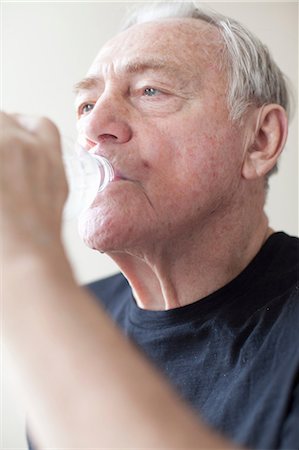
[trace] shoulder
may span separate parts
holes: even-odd
[[[299,254],[299,239],[282,232],[278,232],[273,234],[264,245],[260,253],[254,266],[255,272],[258,280],[266,287],[265,294],[268,290],[272,297],[276,294],[285,292],[288,298],[290,296],[298,295],[298,287],[299,281],[298,276]]]
[[[272,235],[265,244],[266,254],[274,263],[280,263],[280,268],[282,269],[286,267],[291,268],[298,266],[299,258],[299,240],[296,236],[291,236],[283,232],[277,232]]]
[[[278,232],[273,234],[272,237],[272,243],[273,249],[278,248],[276,249],[280,251],[280,253],[291,259],[291,261],[297,264],[298,266],[299,256],[299,238],[295,236],[291,236],[283,232]]]

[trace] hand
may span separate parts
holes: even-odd
[[[0,112],[0,188],[1,230],[3,242],[4,257],[14,256],[21,253],[45,246],[52,246],[54,242],[59,242],[63,207],[67,194],[67,185],[63,168],[59,133],[56,127],[48,118],[33,118],[21,115],[10,115]]]

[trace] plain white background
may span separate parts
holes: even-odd
[[[83,77],[90,63],[103,43],[117,32],[124,14],[130,4],[126,2],[20,2],[3,1],[2,6],[2,35],[1,108],[9,112],[20,112],[47,116],[56,122],[63,134],[76,138],[72,86]],[[296,89],[298,74],[298,2],[205,2],[205,5],[238,19],[256,33],[270,49],[275,59],[290,79],[295,89],[294,98],[298,98]],[[298,236],[298,157],[297,114],[291,123],[288,141],[280,165],[279,173],[271,179],[269,195],[266,206],[272,227],[277,230],[283,230]],[[26,448],[24,433],[24,411],[13,382],[13,372],[8,370],[8,357],[3,350],[1,364],[1,434],[0,446],[1,450]],[[67,251],[78,281],[84,283],[117,271],[117,267],[106,257],[86,248],[77,236],[76,225],[74,220],[64,225],[63,234]],[[2,291],[5,292],[5,279]],[[5,317],[1,320],[5,323]]]

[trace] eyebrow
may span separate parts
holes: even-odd
[[[97,87],[100,81],[100,78],[96,76],[87,76],[75,84],[73,88],[73,92],[76,94],[83,90],[91,90],[96,87]]]
[[[172,59],[166,58],[156,58],[152,59],[137,59],[129,61],[126,63],[121,65],[120,71],[124,73],[128,73],[132,74],[146,72],[144,71],[154,70],[163,72],[171,76],[176,76],[185,74],[190,71],[183,67]],[[73,89],[76,95],[83,90],[91,90],[97,87],[102,80],[99,76],[90,75],[82,79],[82,80],[75,84]]]

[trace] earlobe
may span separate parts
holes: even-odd
[[[243,177],[247,179],[253,179],[262,177],[272,170],[276,164],[285,144],[287,136],[287,130],[288,122],[286,112],[280,105],[274,104],[267,104],[269,105],[264,105],[258,110],[258,114],[255,121],[255,127],[253,137],[250,144],[246,150],[242,171]]]

